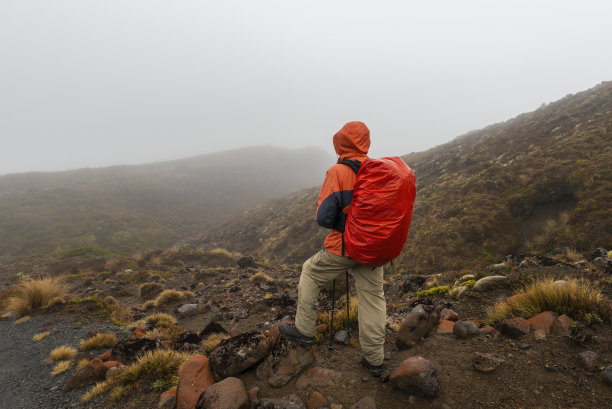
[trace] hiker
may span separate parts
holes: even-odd
[[[383,268],[366,266],[351,259],[345,255],[343,237],[348,208],[351,203],[357,171],[361,163],[368,158],[367,154],[370,146],[370,131],[363,122],[348,122],[333,138],[333,145],[339,157],[338,162],[329,169],[318,198],[316,221],[320,226],[331,229],[331,233],[326,237],[323,248],[303,264],[298,290],[298,306],[294,324],[284,322],[279,325],[279,333],[303,346],[311,346],[314,342],[319,287],[344,274],[350,268],[354,277],[358,301],[359,340],[364,354],[361,361],[369,370],[373,376],[379,377],[383,370],[386,310],[386,303],[383,290]]]

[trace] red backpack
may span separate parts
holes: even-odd
[[[351,205],[349,209],[344,234],[344,247],[348,256],[359,263],[374,266],[382,266],[399,255],[406,241],[411,220],[416,192],[414,173],[400,157],[389,157],[378,159],[367,159],[361,165],[357,173]]]

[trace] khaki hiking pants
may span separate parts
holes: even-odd
[[[358,263],[350,258],[335,255],[323,250],[321,250],[305,262],[303,266],[298,288],[298,302],[295,323],[297,329],[306,336],[315,336],[316,312],[318,301],[319,287],[332,280],[344,275],[347,270],[351,269],[355,281],[358,303],[359,342],[368,362],[372,365],[378,365],[383,364],[386,317],[386,303],[383,288],[383,267],[372,268]]]

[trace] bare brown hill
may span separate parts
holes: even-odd
[[[448,143],[424,152],[407,154],[404,159],[417,175],[417,198],[408,242],[394,266],[415,271],[434,271],[440,269],[461,269],[497,260],[508,254],[529,251],[546,252],[571,247],[583,252],[598,246],[612,248],[612,82],[604,82],[591,89],[543,106],[537,110],[459,137]],[[199,245],[228,248],[272,260],[291,262],[302,261],[319,248],[326,231],[315,226],[314,219],[317,191],[313,189],[302,191],[249,210],[206,232],[195,242]]]
[[[128,253],[169,246],[181,238],[190,236],[224,219],[230,214],[305,187],[316,185],[331,156],[319,149],[313,148],[294,150],[265,146],[235,150],[172,161],[136,166],[124,166],[46,173],[26,173],[0,176],[0,261],[9,257],[37,254],[62,249],[80,248],[86,253]]]

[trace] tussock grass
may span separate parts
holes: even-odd
[[[50,332],[46,331],[47,332],[38,333],[40,334],[35,334],[32,339],[34,341],[38,341],[43,339],[50,335]]]
[[[552,278],[532,282],[523,290],[516,293],[518,295],[511,304],[506,301],[499,301],[492,307],[488,308],[487,313],[489,317],[489,322],[498,322],[509,315],[513,315],[528,318],[544,311],[552,311],[558,314],[565,314],[575,317],[583,317],[587,314],[596,314],[603,319],[609,319],[612,313],[610,304],[599,288],[591,282],[583,279],[565,278],[565,283],[555,284]]]
[[[54,377],[60,374],[65,372],[70,368],[72,364],[71,361],[67,360],[62,360],[64,361],[61,361],[56,364],[51,372],[52,377]]]
[[[37,280],[21,280],[15,289],[15,295],[10,298],[8,302],[8,309],[19,316],[24,316],[37,309],[46,307],[50,301],[57,297],[65,297],[65,292],[64,287],[60,284],[58,280],[53,278],[46,278]]]
[[[152,326],[154,328],[168,328],[177,323],[176,319],[172,315],[164,313],[158,313],[147,316],[144,320],[145,324]]]
[[[85,358],[81,358],[76,364],[76,366],[77,370],[82,368],[86,366],[89,362],[89,359]]]
[[[114,347],[117,343],[117,338],[114,334],[108,333],[99,333],[94,336],[86,340],[82,340],[80,343],[80,349],[84,351],[93,350],[97,350]]]
[[[347,329],[347,318],[346,303],[339,303],[334,314],[334,332],[343,329]],[[352,328],[356,327],[358,320],[358,301],[357,297],[350,296],[350,300],[349,313],[350,316],[349,321],[349,326]],[[329,329],[329,325],[331,324],[331,312],[327,312],[329,313],[321,314],[319,317],[320,322],[327,325]]]
[[[110,397],[111,401],[116,402],[126,396],[137,383],[140,387],[142,382],[154,383],[164,390],[168,389],[176,385],[178,381],[178,374],[184,362],[188,360],[192,355],[192,353],[158,349],[157,350],[149,351],[144,354],[134,363],[126,367],[124,371],[118,376],[108,381],[98,383],[83,395],[82,400],[87,401],[100,394],[110,391]]]
[[[583,258],[581,254],[577,252],[574,248],[567,247],[563,249],[562,253],[564,261],[571,263],[575,263],[579,261]]]
[[[144,337],[153,340],[171,340],[173,339],[173,335],[166,329],[168,328],[155,328],[146,332],[145,331]]]
[[[153,300],[149,300],[143,304],[143,309],[146,310],[153,309],[157,307],[157,305],[155,301]]]
[[[176,290],[172,289],[166,289],[158,295],[158,296],[155,300],[155,305],[158,307],[174,302],[179,301],[186,297],[188,293],[186,292]]]
[[[24,316],[23,316],[15,321],[14,322],[13,324],[16,325],[18,325],[29,321],[32,318],[28,315]]]
[[[262,272],[258,272],[250,277],[249,281],[256,283],[271,283],[275,281],[269,276]]]
[[[200,345],[202,349],[206,352],[208,352],[215,348],[220,342],[231,337],[227,334],[221,333],[213,333],[203,340],[201,341]]]
[[[77,354],[77,350],[67,345],[63,345],[52,350],[50,353],[51,358],[55,361],[62,361],[71,359]]]
[[[163,287],[161,284],[153,282],[145,283],[140,285],[139,290],[139,296],[143,299],[149,299],[153,298],[162,292]]]

